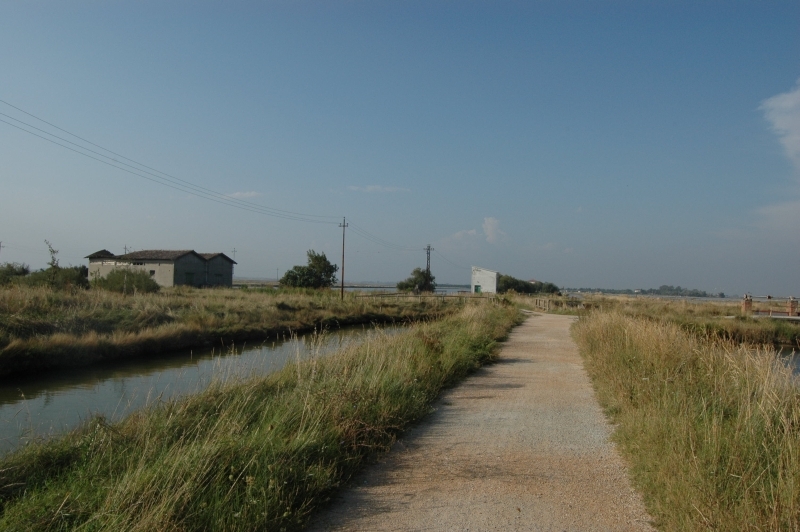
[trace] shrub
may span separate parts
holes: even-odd
[[[33,287],[40,286],[48,286],[58,290],[70,289],[74,288],[89,289],[88,274],[88,268],[85,266],[71,266],[64,268],[57,266],[52,266],[46,269],[41,269],[24,277],[19,277],[17,282]]]
[[[555,294],[559,293],[558,287],[552,283],[546,282],[537,282],[533,283],[528,281],[521,280],[508,275],[501,274],[498,276],[497,289],[498,293],[504,293],[512,290],[517,293],[529,294],[538,293],[548,293]]]
[[[93,283],[95,287],[111,291],[122,293],[153,293],[158,291],[160,287],[150,276],[147,272],[139,270],[115,269],[110,272],[106,277],[96,279]]]
[[[428,270],[424,270],[420,268],[415,268],[412,272],[410,277],[405,280],[398,283],[396,288],[400,291],[411,291],[432,292],[436,289],[435,277]]]
[[[314,250],[307,251],[308,265],[304,266],[295,265],[291,270],[287,271],[280,281],[281,286],[309,288],[327,288],[333,286],[336,282],[336,274],[339,266],[331,264],[324,253],[317,254]]]
[[[30,272],[29,266],[26,264],[13,262],[15,263],[5,263],[0,266],[0,286],[11,283],[14,279],[27,276]]]

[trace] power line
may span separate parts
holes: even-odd
[[[114,158],[76,143],[20,120],[4,113],[0,114],[25,126],[72,145],[81,150],[77,150],[2,119],[0,121],[27,133],[97,161],[159,184],[180,190],[205,199],[220,201],[230,206],[237,206],[253,211],[258,211],[265,215],[306,222],[334,224],[333,216],[300,213],[269,207],[232,197],[171,175],[119,154],[61,128],[4,101],[0,100],[3,103],[74,137],[128,161],[132,162],[142,168],[119,161]],[[109,160],[113,163],[88,155],[85,151]],[[142,173],[152,176],[155,180],[142,175]],[[128,168],[121,168],[119,164]],[[332,221],[322,220],[327,218]]]
[[[266,207],[260,206],[250,206],[237,204],[233,198],[229,198],[221,194],[215,197],[210,194],[199,191],[194,191],[186,186],[178,184],[170,184],[122,167],[70,147],[6,121],[0,118],[0,121],[25,132],[37,137],[94,160],[128,173],[167,187],[198,197],[236,208],[269,216],[312,223],[331,224],[336,224],[336,222],[309,219],[299,215],[293,215],[277,212],[273,212]]]
[[[457,264],[446,257],[440,252],[437,250],[435,250],[435,253],[441,258],[451,265],[461,269],[472,269],[469,267]]]
[[[233,197],[193,183],[146,165],[95,143],[28,112],[0,98],[0,102],[20,112],[88,144],[116,156],[110,156],[69,140],[4,113],[0,115],[48,136],[41,135],[0,118],[1,122],[46,141],[122,171],[160,185],[204,199],[254,213],[290,220],[332,225],[338,223],[330,216],[301,213],[268,207],[252,202]],[[345,226],[350,226],[353,231],[363,238],[382,247],[401,252],[414,252],[419,248],[398,245],[375,235],[363,228],[349,222]],[[129,164],[116,159],[116,157],[133,163]],[[74,147],[68,146],[49,137],[57,139]],[[459,267],[444,257],[441,257],[448,262]],[[428,261],[430,252],[432,248],[428,252]]]
[[[397,245],[377,236],[372,234],[355,224],[351,222],[352,230],[367,240],[384,247],[400,251],[417,251],[417,247],[403,246]]]

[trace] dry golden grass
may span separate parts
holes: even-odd
[[[50,288],[14,287],[0,288],[0,377],[15,373],[81,365],[112,358],[165,352],[227,342],[258,339],[322,327],[333,328],[348,325],[374,322],[409,321],[440,316],[457,308],[455,304],[436,299],[383,301],[346,294],[343,301],[334,291],[284,290],[195,289],[180,287],[153,294],[130,296],[99,290],[55,291]]]
[[[772,348],[757,348],[720,339],[700,338],[673,323],[624,315],[618,312],[596,313],[584,317],[574,326],[574,336],[578,342],[602,404],[617,427],[614,437],[631,463],[635,482],[644,494],[649,509],[661,530],[799,530],[800,522],[800,383]]]
[[[395,336],[377,336],[337,354],[289,366],[275,375],[234,382],[217,382],[203,393],[139,411],[116,425],[108,425],[101,419],[90,420],[83,428],[48,443],[28,446],[0,461],[0,529],[20,531],[102,530],[161,531],[215,530],[300,530],[311,510],[324,503],[328,495],[374,453],[386,449],[405,426],[427,413],[431,402],[441,390],[491,358],[495,345],[519,319],[516,308],[477,303],[468,305],[458,313],[436,322],[418,324]]]

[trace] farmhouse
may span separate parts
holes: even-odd
[[[116,255],[104,249],[85,257],[89,260],[89,279],[104,277],[114,269],[123,268],[147,272],[160,286],[169,287],[178,285],[201,286],[232,286],[233,266],[237,263],[223,253],[198,253],[193,250],[144,250],[120,255]]]
[[[471,289],[471,293],[497,293],[497,284],[498,272],[473,266],[472,268]]]

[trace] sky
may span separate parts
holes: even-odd
[[[75,1],[0,2],[0,262],[23,262],[40,269],[49,260],[45,238],[58,250],[61,264],[86,264],[85,256],[97,250],[191,249],[235,255],[237,277],[271,278],[304,261],[310,248],[341,264],[342,219],[346,217],[345,281],[398,281],[425,264],[425,246],[432,245],[431,268],[438,283],[469,283],[471,265],[568,287],[649,288],[667,284],[733,294],[800,296],[800,3],[723,1],[299,1],[247,2]]]

